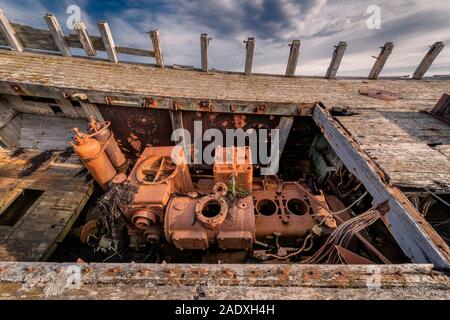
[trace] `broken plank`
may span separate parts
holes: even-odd
[[[103,43],[109,59],[112,62],[117,63],[118,61],[115,43],[112,37],[112,34],[108,24],[106,21],[100,21],[99,20],[98,25]]]
[[[245,42],[246,46],[246,52],[245,69],[244,73],[247,75],[250,75],[251,73],[253,61],[254,52],[255,40],[253,37],[249,37]]]
[[[96,50],[88,33],[85,24],[82,22],[78,22],[74,24],[74,29],[77,33],[78,39],[82,45],[85,51],[88,56],[96,56]]]
[[[0,29],[2,32],[7,41],[8,45],[10,46],[12,50],[19,51],[19,52],[23,51],[23,48],[17,37],[16,33],[14,29],[11,25],[3,10],[1,8],[0,11]]]
[[[94,104],[82,101],[79,101],[80,104],[85,114],[85,117],[88,119],[92,118],[93,119],[97,121],[104,121],[103,117],[101,113],[98,109],[96,105]]]
[[[375,62],[369,75],[369,79],[375,80],[378,79],[379,75],[381,72],[388,58],[392,52],[393,50],[394,44],[391,42],[387,42],[382,48],[381,46],[381,50]]]
[[[347,43],[345,42],[339,42],[338,46],[336,46],[334,52],[333,51],[333,56],[326,74],[325,78],[330,79],[335,79],[338,70],[344,54],[347,47]]]
[[[207,72],[208,70],[208,49],[209,43],[211,39],[206,33],[202,33],[200,38],[201,46],[201,65],[202,71]]]
[[[295,74],[298,61],[299,57],[300,44],[300,40],[293,40],[291,44],[290,45],[290,52],[286,69],[285,76],[289,77],[293,77]]]
[[[65,99],[57,99],[56,102],[61,109],[64,114],[65,115],[69,117],[75,118],[79,118],[79,116],[75,108],[70,101],[69,101]]]
[[[65,40],[64,35],[56,17],[52,14],[47,14],[43,17],[46,22],[53,38],[56,45],[63,56],[70,56],[72,55],[70,49]]]
[[[422,79],[425,74],[438,55],[442,50],[444,46],[443,42],[437,42],[432,45],[427,53],[415,71],[412,77],[413,79],[418,80]]]
[[[153,30],[149,33],[153,44],[154,54],[156,61],[156,65],[159,67],[164,68],[164,64],[162,51],[159,32],[158,30]]]
[[[420,263],[432,262],[437,268],[450,269],[450,250],[448,246],[408,200],[400,190],[387,184],[384,175],[375,163],[363,152],[359,146],[347,132],[329,113],[320,106],[316,106],[313,115],[313,119],[322,130],[326,138],[345,165],[362,183],[373,198],[373,204],[378,205],[387,201],[389,209],[383,220],[402,250],[413,262]]]

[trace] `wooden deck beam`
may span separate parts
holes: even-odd
[[[291,44],[290,45],[290,52],[286,69],[285,76],[290,77],[294,77],[299,57],[300,45],[300,40],[293,40]]]
[[[245,69],[244,73],[247,75],[250,75],[252,70],[253,61],[255,42],[255,38],[251,37],[249,37],[245,42],[246,48],[246,52]]]
[[[12,50],[19,51],[19,52],[23,51],[23,48],[16,35],[16,33],[14,29],[2,9],[0,9],[0,29],[6,39],[8,44]]]
[[[211,41],[211,37],[208,37],[208,34],[204,33],[200,35],[201,49],[201,67],[202,71],[207,72],[208,70],[208,50],[209,42]]]
[[[387,227],[405,254],[415,263],[433,263],[437,268],[450,269],[450,250],[448,246],[428,223],[425,219],[413,206],[400,190],[387,184],[382,171],[365,153],[341,125],[322,107],[316,106],[313,113],[313,118],[336,153],[346,166],[362,183],[373,198],[373,205],[380,204],[387,201],[390,209],[383,219]]]
[[[343,57],[347,47],[347,43],[345,42],[339,42],[338,46],[336,46],[333,55],[330,65],[325,76],[325,78],[330,79],[335,79],[338,70]]]
[[[86,27],[84,23],[82,22],[76,22],[74,26],[74,30],[76,31],[78,38],[82,45],[85,51],[88,56],[96,56],[97,54],[96,50],[89,35]]]
[[[56,17],[52,14],[49,13],[44,16],[44,19],[47,24],[54,41],[59,50],[62,54],[64,56],[72,56],[70,49],[70,48],[66,42],[61,28],[58,22]]]
[[[118,60],[115,43],[114,42],[110,28],[107,22],[105,21],[100,21],[99,20],[98,25],[103,43],[109,59],[112,62],[117,64]]]
[[[153,30],[149,32],[153,45],[154,53],[156,61],[156,65],[162,68],[164,68],[164,64],[162,51],[160,38],[159,31],[157,30]]]
[[[444,46],[443,42],[437,42],[432,45],[427,53],[415,71],[412,77],[415,80],[421,80],[436,58],[442,50]]]
[[[387,42],[383,47],[379,47],[381,48],[381,50],[378,56],[379,57],[375,57],[376,60],[368,78],[372,80],[374,80],[378,79],[379,75],[381,72],[388,58],[392,52],[395,45],[391,42]]]
[[[401,265],[310,265],[292,264],[288,265],[254,264],[188,264],[100,263],[79,264],[71,263],[50,263],[0,262],[0,287],[3,299],[171,299],[175,300],[196,299],[214,299],[218,300],[237,299],[251,299],[260,300],[262,296],[267,299],[401,299],[450,299],[450,277],[444,273],[434,271],[432,265],[405,264]],[[55,286],[55,282],[64,284],[74,273],[79,274],[78,283],[70,286]]]

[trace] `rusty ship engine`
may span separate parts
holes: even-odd
[[[134,251],[145,251],[150,245],[170,248],[169,252],[196,252],[230,254],[228,261],[235,262],[236,252],[262,260],[278,259],[283,260],[303,246],[306,251],[314,248],[311,238],[319,238],[329,234],[336,228],[336,222],[321,192],[313,194],[303,181],[282,182],[275,176],[255,179],[250,147],[216,147],[212,176],[199,179],[193,182],[183,149],[178,146],[146,147],[132,166],[128,168],[130,162],[126,159],[109,128],[109,122],[99,122],[91,121],[88,133],[82,133],[77,130],[72,143],[74,150],[101,188],[106,190],[124,185],[133,186],[131,201],[119,205],[125,228],[123,234],[114,236],[127,238],[127,249]],[[90,228],[91,233],[98,232],[99,228]],[[98,219],[101,228],[102,220]]]

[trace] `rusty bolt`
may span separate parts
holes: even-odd
[[[34,268],[30,266],[27,266],[25,269],[26,272],[33,272],[34,270]]]
[[[92,269],[87,267],[85,268],[83,268],[82,271],[83,273],[87,274],[93,271],[92,270]]]
[[[255,106],[254,111],[258,113],[262,113],[264,112],[266,107],[264,106],[266,105],[260,105],[256,107]]]
[[[110,269],[109,271],[114,274],[116,274],[121,271],[121,269],[117,267]]]
[[[156,107],[157,105],[156,101],[152,98],[143,98],[142,106],[145,108],[147,108]]]
[[[179,110],[179,105],[177,101],[173,101],[173,109],[175,110]]]
[[[236,112],[237,108],[235,105],[230,105],[230,111],[232,112]]]

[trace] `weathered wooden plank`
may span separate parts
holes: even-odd
[[[268,166],[271,174],[277,174],[279,167],[279,161],[282,155],[290,132],[294,121],[294,117],[290,117],[282,116],[277,127],[278,133],[274,138],[278,138],[278,148],[271,151],[271,155],[271,159],[275,159],[275,163],[271,161]],[[274,151],[276,153],[272,153]]]
[[[19,146],[20,142],[20,129],[22,120],[22,116],[20,114],[16,114],[1,130],[0,128],[0,141],[1,141],[8,147],[15,147]]]
[[[285,76],[289,77],[293,77],[295,74],[298,61],[299,57],[300,45],[300,40],[293,40],[291,44],[290,45],[290,52],[286,69]]]
[[[292,127],[292,125],[294,121],[294,117],[290,117],[282,116],[280,119],[277,129],[279,130],[279,149],[280,157],[282,154],[286,143]]]
[[[208,37],[208,34],[204,33],[202,33],[200,37],[201,49],[201,65],[202,71],[207,72],[208,70],[208,50],[209,42],[211,41],[211,37]]]
[[[7,125],[16,114],[17,112],[9,106],[8,102],[2,97],[0,97],[0,111],[1,109],[0,116],[0,129]]]
[[[23,48],[17,37],[16,33],[14,29],[11,25],[3,10],[1,8],[0,10],[0,29],[6,39],[8,44],[11,48],[12,50],[19,51],[19,52],[23,51]]]
[[[99,20],[98,25],[103,43],[109,59],[112,62],[117,63],[118,61],[115,43],[114,42],[111,31],[107,22],[105,21],[100,21]]]
[[[51,33],[54,41],[59,50],[62,54],[64,56],[70,56],[72,55],[70,49],[65,40],[64,35],[56,17],[52,14],[46,14],[44,17],[45,22],[46,22]]]
[[[333,56],[326,74],[324,78],[331,79],[335,79],[338,70],[344,54],[346,50],[347,46],[347,42],[339,42],[338,46],[336,46],[334,52],[333,51]]]
[[[445,273],[433,271],[431,265],[300,265],[280,265],[230,264],[222,265],[204,264],[184,265],[180,264],[102,263],[79,264],[62,263],[1,262],[0,288],[3,299],[171,299],[175,300],[200,299],[232,300],[239,299],[374,299],[450,299],[449,278]],[[74,285],[67,285],[69,278],[75,273],[79,275],[79,282]],[[283,314],[277,310],[278,315]]]
[[[64,99],[57,99],[56,101],[58,105],[66,116],[74,118],[79,118],[79,114],[78,113],[72,104],[68,100]]]
[[[432,262],[437,268],[450,269],[450,250],[447,245],[401,192],[397,189],[388,185],[385,181],[383,173],[352,139],[342,126],[325,110],[318,106],[314,109],[313,119],[319,126],[336,153],[351,172],[361,181],[373,198],[374,205],[388,201],[389,209],[383,220],[402,250],[413,262],[422,263]]]
[[[250,75],[251,73],[253,62],[254,51],[255,43],[255,38],[251,37],[250,37],[245,41],[246,47],[246,52],[245,69],[244,73],[247,75]]]
[[[381,46],[381,50],[375,62],[369,75],[369,79],[373,80],[378,79],[379,75],[381,72],[388,58],[392,52],[395,45],[391,42],[387,42],[382,48]]]
[[[86,117],[86,118],[90,119],[91,118],[97,121],[104,121],[103,117],[101,113],[98,109],[96,105],[94,104],[82,101],[80,101],[80,104],[83,110]]]
[[[31,148],[41,150],[65,150],[69,146],[68,141],[70,141],[74,134],[72,129],[76,127],[81,130],[85,130],[87,121],[84,119],[73,119],[42,116],[31,114],[23,114],[23,119],[20,131],[20,146],[23,148]]]
[[[21,24],[11,23],[16,33],[18,38],[25,48],[30,49],[34,49],[48,51],[60,51],[50,31],[42,29],[37,29],[27,26],[19,25]],[[154,57],[154,52],[149,50],[116,46],[116,52],[120,54],[134,55],[148,57]],[[64,35],[64,41],[68,47],[79,48],[84,49],[76,34],[70,34],[68,35]],[[106,51],[102,38],[95,36],[89,36],[95,49],[99,51]],[[0,35],[0,45],[8,45],[8,42]]]
[[[437,42],[432,45],[427,53],[413,74],[412,78],[416,80],[418,80],[422,79],[425,74],[438,55],[442,50],[444,47],[444,43],[442,42]]]
[[[5,98],[13,109],[19,112],[28,113],[32,113],[50,115],[54,115],[54,113],[49,104],[49,103],[38,101],[25,101],[19,96],[10,95],[6,95]]]
[[[74,30],[76,31],[78,38],[88,56],[96,56],[96,50],[88,33],[85,24],[82,22],[76,22],[74,26]]]
[[[156,65],[162,68],[164,68],[164,64],[162,51],[159,32],[158,30],[151,30],[149,33],[151,40],[153,44],[154,54],[156,61]]]

